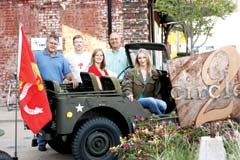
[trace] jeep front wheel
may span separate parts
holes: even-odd
[[[117,146],[120,142],[120,137],[121,133],[118,127],[115,123],[108,119],[104,118],[92,118],[94,119],[90,119],[83,124],[75,133],[73,137],[72,149],[72,153],[75,159],[78,160],[108,160],[112,160],[116,159],[116,158],[115,154],[110,151],[110,147]]]

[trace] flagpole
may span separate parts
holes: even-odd
[[[14,73],[14,77],[15,83],[17,90],[16,97],[16,101],[15,118],[15,146],[14,157],[11,158],[14,160],[18,160],[17,151],[17,133],[18,135],[17,128],[18,124],[17,119],[18,115],[19,101],[19,96],[18,92],[19,88],[19,83],[18,83],[20,68],[20,62],[22,46],[22,34],[21,30],[22,24],[19,24],[18,35],[18,47],[17,64],[17,72]]]
[[[14,157],[11,158],[14,160],[18,160],[17,153],[17,114],[19,105],[18,104],[18,93],[15,94],[17,95],[16,98],[17,96],[16,101],[15,116],[15,148]],[[15,81],[14,79],[16,87],[18,88],[17,74],[15,71],[14,75]],[[17,90],[18,92],[18,89]]]

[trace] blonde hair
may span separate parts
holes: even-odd
[[[102,52],[103,56],[103,60],[100,65],[100,69],[105,69],[106,65],[106,62],[104,53],[102,49],[100,48],[98,48],[94,50],[92,54],[91,61],[91,65],[95,65],[95,57],[98,52]]]
[[[140,48],[137,53],[136,55],[135,62],[135,68],[138,70],[140,70],[140,64],[138,60],[139,54],[141,54],[141,53],[145,55],[146,56],[147,70],[147,71],[151,76],[152,64],[150,56],[150,51],[142,48]]]

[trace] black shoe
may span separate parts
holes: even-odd
[[[45,145],[39,145],[38,148],[39,151],[46,151],[47,149]]]
[[[32,140],[32,145],[31,143],[32,147],[34,147],[38,146],[37,137],[35,135]]]

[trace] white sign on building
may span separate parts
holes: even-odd
[[[31,38],[31,48],[33,51],[37,51],[42,50],[46,48],[46,38]],[[63,48],[62,37],[59,37],[59,43],[57,47],[57,50],[62,50]]]

